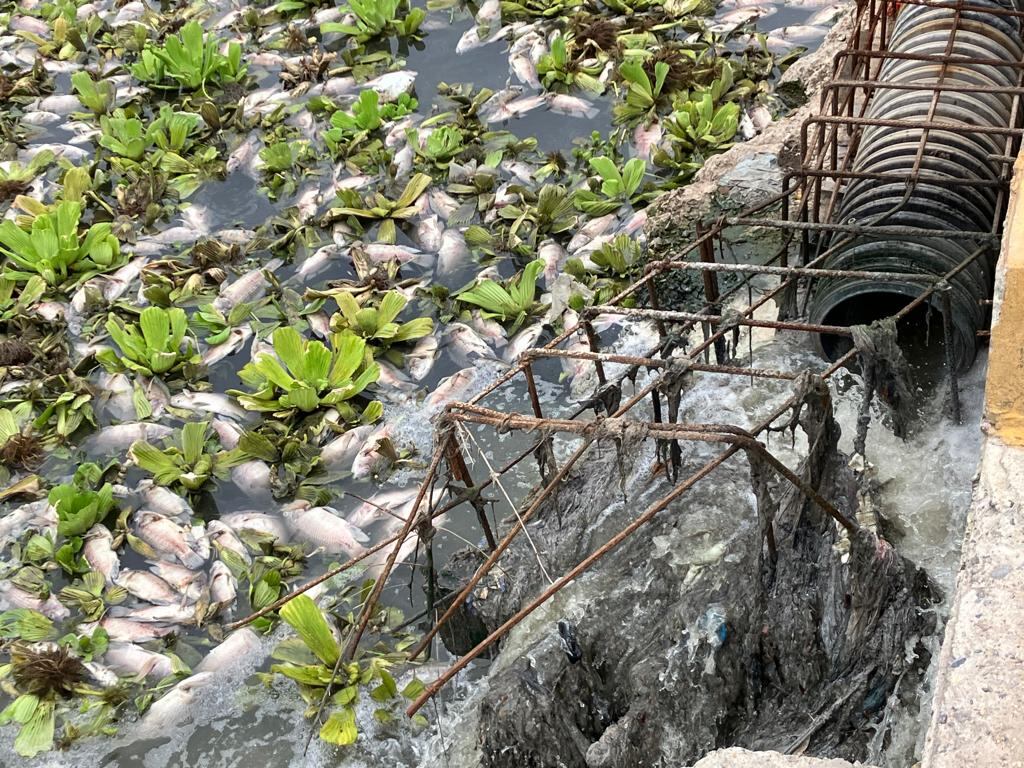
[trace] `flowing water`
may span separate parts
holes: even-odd
[[[448,400],[466,400],[499,375],[528,341],[540,343],[567,326],[566,301],[625,284],[629,272],[603,268],[593,258],[607,249],[630,261],[640,257],[613,237],[624,233],[642,248],[643,208],[655,194],[684,182],[703,156],[753,135],[786,107],[771,96],[771,83],[801,47],[814,47],[841,10],[823,0],[776,4],[726,0],[713,12],[684,3],[636,2],[634,22],[597,3],[430,3],[418,32],[390,27],[367,37],[319,25],[355,21],[344,9],[285,2],[279,7],[200,3],[189,9],[153,4],[31,0],[0,7],[0,114],[6,175],[40,155],[40,164],[0,195],[5,220],[39,212],[31,204],[81,200],[81,225],[110,222],[125,257],[90,275],[48,280],[45,295],[4,311],[5,340],[23,337],[36,347],[31,364],[4,367],[0,392],[18,427],[43,438],[42,462],[11,463],[6,485],[37,474],[40,488],[3,501],[3,577],[7,586],[0,607],[40,607],[39,599],[81,584],[47,556],[28,561],[25,546],[35,533],[65,544],[53,507],[25,507],[88,460],[100,464],[125,515],[107,517],[121,571],[158,569],[169,556],[137,543],[146,510],[172,520],[198,554],[202,596],[180,597],[178,619],[137,617],[159,603],[134,594],[89,616],[136,621],[129,627],[106,623],[111,639],[180,659],[181,666],[159,684],[119,668],[128,703],[116,708],[110,735],[87,737],[31,760],[14,756],[16,728],[0,728],[0,765],[412,765],[447,740],[440,708],[427,712],[427,726],[378,722],[366,694],[356,708],[359,742],[339,749],[311,735],[294,682],[268,674],[271,650],[290,633],[280,622],[215,658],[220,626],[260,606],[251,568],[229,568],[234,596],[208,612],[214,563],[226,557],[208,538],[216,520],[245,537],[244,513],[264,515],[303,555],[283,579],[297,585],[396,531],[401,521],[363,500],[397,508],[410,501],[432,451],[432,418]],[[335,466],[316,455],[359,417],[320,407],[321,421],[280,416],[302,443],[298,457],[250,460],[187,496],[184,511],[160,510],[131,444],[141,437],[162,448],[166,431],[140,426],[128,436],[113,429],[127,421],[178,429],[186,421],[211,420],[225,450],[246,430],[282,440],[263,411],[244,411],[231,391],[253,392],[239,372],[265,352],[278,326],[326,340],[337,293],[347,291],[374,307],[389,288],[410,300],[397,320],[428,317],[435,321],[414,373],[415,338],[378,357],[382,374],[356,402],[381,401],[382,414]],[[904,550],[950,590],[976,450],[983,367],[981,360],[963,382],[964,426],[954,428],[934,417],[904,445],[878,425],[869,434],[868,451]],[[238,41],[247,75],[238,82],[169,88],[129,68],[146,42],[174,36],[193,15],[221,42]],[[116,363],[126,355],[104,330],[108,312],[130,323],[145,306],[184,307],[205,366],[177,366],[162,376]],[[115,127],[72,98],[71,74],[86,71],[113,85],[113,103],[94,109],[148,128],[162,106],[201,116],[173,158],[153,139],[135,153]],[[503,283],[537,255],[546,261],[528,316],[491,319],[451,296],[485,274]],[[619,65],[645,51],[670,64],[673,97],[631,114]],[[780,393],[778,387],[710,378],[691,394],[740,424]],[[569,414],[593,389],[591,370],[549,362],[536,368],[546,413]],[[396,245],[371,246],[384,230],[370,214],[326,215],[332,207],[373,208],[373,192],[395,201],[414,172],[428,174],[432,185],[395,214]],[[545,184],[589,192],[604,208],[572,204],[546,225],[526,216],[510,231],[513,207],[537,216],[536,192]],[[527,447],[527,439],[482,429],[469,432],[480,447],[470,469],[479,479]],[[408,554],[382,597],[410,617],[423,609],[421,572]],[[482,540],[475,517],[463,510],[438,523],[434,560]],[[556,31],[579,46],[564,74],[591,72],[592,90],[544,78],[537,65],[553,52]],[[590,157],[645,160],[638,189],[606,193]],[[737,107],[721,137],[694,139],[683,128],[705,91],[716,109]],[[379,124],[351,127],[352,104],[365,87],[402,108]],[[642,353],[654,346],[655,330],[646,324],[610,325],[602,337],[620,351]],[[790,368],[821,366],[803,344],[769,344],[755,364]],[[505,517],[537,479],[525,468],[504,480],[494,516]],[[49,405],[65,392],[77,393],[86,424],[65,433]],[[64,611],[52,601],[42,607],[58,620],[49,640],[79,627],[85,610],[71,599]],[[300,530],[281,511],[329,504],[326,529]],[[860,392],[851,373],[836,380],[840,413],[852,424]],[[479,688],[482,664],[455,681],[442,698],[444,708]],[[380,568],[381,556],[312,594],[324,599]],[[249,558],[298,556],[250,533],[243,546]],[[323,138],[337,109],[348,117],[341,151]],[[248,311],[211,325],[198,317],[215,299],[224,315],[243,301]],[[490,402],[523,409],[525,390],[508,385]],[[399,689],[414,676],[428,681],[445,657],[399,674]],[[276,171],[260,148],[289,146],[288,161]],[[88,170],[85,195],[71,194],[73,168]],[[133,702],[147,692],[162,700],[141,718]],[[738,90],[721,92],[722,61],[729,61]],[[453,149],[431,143],[441,125],[459,140]],[[61,699],[58,724],[86,721]],[[112,373],[95,364],[101,348],[113,349]],[[16,298],[26,280],[6,262]],[[386,436],[399,454],[394,463],[377,441]],[[215,335],[226,323],[233,334],[218,348]],[[474,224],[499,240],[470,238]],[[569,276],[570,256],[584,269]]]

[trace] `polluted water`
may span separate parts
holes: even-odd
[[[487,0],[481,2],[367,0],[339,6],[296,0],[252,4],[26,0],[0,9],[0,394],[0,765],[416,765],[444,729],[434,710],[409,720],[403,706],[439,674],[444,659],[408,664],[403,655],[422,631],[422,555],[412,537],[355,656],[344,653],[354,617],[387,556],[386,543],[410,515],[432,451],[434,416],[488,387],[526,350],[575,325],[580,309],[613,297],[643,269],[645,209],[659,194],[686,184],[707,158],[756,135],[801,104],[772,86],[794,60],[819,43],[844,8],[824,2],[760,3],[695,0]],[[915,555],[949,581],[956,552],[940,518],[961,514],[960,501],[923,493],[898,466],[878,464],[896,507],[918,504],[905,529]],[[569,413],[594,390],[591,368],[549,361],[537,389],[552,413]],[[439,519],[433,549],[436,561],[481,538],[474,519]],[[598,317],[620,352],[646,352],[657,342],[653,326]],[[337,565],[358,557],[360,563],[279,607],[276,601]],[[936,433],[920,437],[960,467],[970,449]],[[444,693],[456,700],[487,685],[476,667]],[[486,446],[500,463],[520,446],[510,437]],[[737,422],[750,404],[721,388],[712,396],[735,403]],[[900,453],[878,429],[879,452]],[[525,481],[507,489],[516,501],[530,490]],[[505,388],[510,403],[526,392]]]

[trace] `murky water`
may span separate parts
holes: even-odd
[[[334,303],[316,304],[328,288],[370,289],[371,304],[393,286],[410,300],[398,321],[432,317],[437,345],[419,376],[390,361],[369,393],[383,403],[382,426],[403,457],[394,467],[378,460],[370,472],[359,472],[351,454],[339,468],[315,463],[331,434],[318,428],[306,436],[314,455],[305,492],[325,491],[335,517],[357,521],[366,542],[325,555],[321,543],[286,526],[282,509],[294,501],[302,479],[254,461],[193,493],[181,519],[200,549],[215,521],[237,521],[243,512],[269,516],[301,545],[305,557],[284,580],[295,585],[396,531],[401,521],[365,506],[414,492],[432,451],[432,418],[447,400],[470,398],[506,369],[519,345],[513,331],[431,289],[456,293],[483,271],[507,281],[548,241],[558,246],[538,284],[537,303],[524,324],[539,344],[563,328],[567,258],[580,258],[592,281],[610,279],[591,258],[623,231],[642,244],[642,208],[651,197],[684,177],[661,153],[679,152],[680,141],[661,129],[682,106],[665,99],[644,119],[617,120],[628,90],[615,71],[626,42],[598,51],[603,95],[552,85],[548,91],[530,82],[556,31],[581,38],[613,13],[594,5],[550,19],[500,19],[496,4],[431,3],[417,39],[387,31],[360,47],[343,34],[319,32],[319,23],[343,20],[343,12],[317,6],[285,12],[224,3],[201,3],[197,13],[205,30],[241,45],[251,80],[205,97],[204,90],[145,88],[119,64],[135,62],[140,41],[178,32],[186,14],[163,5],[29,1],[0,16],[0,88],[27,77],[0,100],[5,174],[48,147],[61,158],[28,175],[15,191],[48,206],[66,198],[70,168],[88,169],[93,187],[83,199],[82,224],[112,220],[124,254],[139,258],[110,275],[50,285],[43,303],[18,310],[30,320],[20,326],[5,316],[7,336],[55,331],[71,348],[66,369],[4,368],[1,390],[6,409],[31,400],[33,420],[60,393],[77,385],[90,395],[96,426],[57,438],[46,421],[46,450],[37,471],[45,488],[67,481],[83,460],[106,464],[127,517],[105,522],[120,538],[115,548],[121,571],[160,569],[160,556],[121,540],[157,502],[143,495],[148,475],[133,464],[129,448],[140,435],[113,437],[126,421],[177,428],[187,421],[216,419],[219,436],[263,428],[268,420],[220,394],[248,388],[238,373],[267,347],[275,327],[292,325],[307,338],[324,337]],[[365,695],[358,708],[359,742],[340,751],[312,736],[293,683],[279,676],[265,683],[271,649],[289,634],[281,625],[203,671],[201,665],[219,645],[216,627],[251,613],[247,575],[238,574],[237,597],[213,616],[195,618],[196,598],[181,599],[186,618],[149,620],[165,638],[136,638],[139,649],[173,654],[198,675],[180,674],[154,693],[167,698],[140,721],[126,705],[114,736],[87,738],[31,761],[13,757],[15,728],[0,728],[0,765],[413,765],[447,739],[438,708],[419,732],[401,718],[382,725]],[[904,444],[873,427],[868,444],[893,518],[906,533],[903,547],[945,587],[951,585],[976,444],[982,363],[963,382],[964,426],[951,430],[937,417]],[[797,46],[816,46],[837,12],[826,0],[756,5],[725,0],[712,17],[695,17],[631,43],[660,50],[679,70],[683,43],[758,70],[766,102],[741,98],[743,119],[708,153],[755,133],[780,107],[769,97],[778,62]],[[212,353],[211,329],[196,323],[198,311],[216,298],[230,309],[230,285],[239,278],[252,280],[252,312],[236,324],[246,337],[186,386],[204,397],[188,399],[168,374],[169,389],[141,374],[111,376],[94,363],[95,349],[113,345],[103,327],[109,311],[130,322],[142,306],[174,304],[187,310],[200,354]],[[123,118],[153,122],[160,102],[191,113],[210,100],[187,156],[196,163],[207,145],[216,158],[184,205],[170,194],[129,205],[149,175],[159,180],[165,171],[129,161],[99,137],[101,122],[79,103],[69,104],[72,72],[102,73],[113,85]],[[542,183],[602,189],[586,159],[603,154],[646,158],[643,185],[600,216],[571,207],[572,225],[544,231],[531,246],[456,247],[449,260],[444,243],[463,246],[471,222],[494,234],[509,229],[496,212],[513,204],[528,208]],[[407,120],[422,133],[419,145],[390,121],[367,132],[387,157],[331,157],[323,138],[332,110],[346,111],[367,82],[376,85],[382,104],[401,98],[391,87],[397,72],[411,75],[398,90],[419,100]],[[396,229],[397,250],[374,256],[361,272],[354,257],[378,235],[374,220],[342,218],[328,226],[321,219],[348,185],[395,200],[413,171],[429,173],[433,182]],[[688,406],[714,408],[739,425],[781,393],[778,386],[710,380],[689,394]],[[594,390],[591,368],[566,369],[554,360],[535,366],[546,413],[568,415]],[[3,578],[23,572],[17,547],[37,532],[57,536],[53,509],[21,519],[26,498],[4,501]],[[454,177],[485,165],[502,130],[530,143],[505,151],[492,163],[496,189],[486,188],[477,208],[455,222],[452,206],[465,205],[469,192],[446,193]],[[529,438],[470,428],[470,470],[478,479],[529,447]],[[463,509],[438,522],[433,554],[439,564],[454,550],[482,542],[474,514]],[[422,570],[410,559],[399,565],[382,599],[411,617],[423,610]],[[460,126],[467,138],[454,163],[430,160],[424,121]],[[647,353],[656,338],[649,324],[605,328],[602,342],[621,352]],[[492,513],[502,519],[537,481],[531,464],[505,478]],[[274,178],[257,157],[263,146],[307,142],[309,153]],[[786,342],[754,357],[757,365],[820,366],[808,348]],[[46,560],[40,597],[80,583]],[[105,619],[131,617],[154,607],[137,595],[105,610]],[[478,666],[445,692],[443,708],[477,687]],[[524,388],[507,385],[489,401],[509,407],[527,402]],[[210,241],[232,256],[204,264],[189,246]],[[857,387],[837,381],[842,413],[854,413]],[[482,88],[498,94],[484,103],[485,123],[465,105]],[[0,209],[8,221],[35,210],[4,196]],[[437,661],[401,673],[399,683],[436,674]],[[313,54],[338,54],[318,75],[308,76]],[[535,35],[526,66],[514,61],[518,42]],[[326,599],[362,576],[355,572],[318,593]],[[76,609],[58,622],[59,632],[74,631],[82,619]],[[307,73],[286,93],[280,76],[297,69]],[[202,556],[199,572],[213,575],[216,547]],[[69,26],[84,42],[50,45]],[[754,27],[767,33],[767,50],[751,48]],[[309,106],[326,92],[334,103],[321,115]],[[145,389],[148,414],[131,399],[135,384]],[[379,434],[370,430],[355,448],[374,450]],[[38,54],[52,80],[29,73]],[[51,327],[38,320],[49,311],[67,320]],[[502,34],[481,44],[478,25]],[[247,542],[247,555],[269,554],[271,549]],[[368,560],[371,576],[384,556]],[[134,680],[133,697],[148,687]]]

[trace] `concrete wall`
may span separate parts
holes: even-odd
[[[986,387],[985,437],[965,539],[956,591],[940,657],[932,717],[921,768],[1019,768],[1024,765],[1024,274],[1024,201],[1020,200],[1024,183],[1024,154],[1016,162],[997,275],[992,336]]]

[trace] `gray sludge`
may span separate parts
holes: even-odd
[[[851,541],[842,540],[832,519],[762,467],[737,454],[712,477],[692,489],[526,621],[529,626],[510,634],[491,670],[475,727],[479,765],[489,768],[688,766],[713,749],[735,746],[855,760],[867,757],[869,741],[895,701],[913,710],[928,654],[920,640],[935,631],[931,607],[938,597],[924,574],[864,527]],[[649,467],[651,447],[600,444],[530,525],[530,542],[521,534],[499,563],[498,576],[480,584],[470,606],[476,617],[492,630],[548,585],[536,561],[535,546],[550,574],[563,573],[668,490],[663,480],[646,496],[638,491],[644,471],[622,466]],[[810,446],[800,471],[849,518],[856,510],[858,491],[845,457],[835,450],[839,435],[827,390],[809,390],[799,420]],[[761,536],[769,513],[776,518],[777,559],[772,563]],[[681,477],[713,455],[702,447],[687,445]],[[579,648],[564,643],[567,627]]]
[[[1020,126],[1022,116],[1008,93],[958,91],[956,86],[1018,87],[1019,70],[1011,65],[1022,59],[1021,18],[987,13],[980,8],[1024,9],[1019,0],[979,0],[969,5],[980,10],[962,11],[951,49],[946,51],[958,12],[951,7],[903,6],[894,24],[889,49],[897,53],[939,57],[947,55],[1008,62],[1006,66],[966,64],[945,67],[936,60],[886,59],[877,78],[882,83],[953,86],[953,91],[878,89],[864,115],[870,119],[926,121],[1001,128]],[[1002,202],[994,186],[962,186],[951,179],[998,182],[1003,166],[992,157],[1008,154],[1008,136],[979,132],[930,129],[920,159],[921,179],[911,187],[903,181],[855,180],[844,193],[834,220],[841,223],[987,232],[1003,217]],[[827,245],[838,249],[820,265],[829,268],[944,275],[970,256],[982,243],[933,237],[850,237],[838,233]],[[828,279],[817,283],[809,311],[811,323],[863,324],[894,313],[922,291],[922,285],[898,280]],[[991,297],[995,249],[989,251],[950,280],[954,359],[960,368],[968,367],[976,354],[976,331],[985,327],[986,309],[979,301]],[[926,129],[871,126],[864,129],[850,170],[861,173],[912,174]],[[834,336],[819,338],[823,353],[833,360],[845,350]],[[933,310],[942,311],[937,297],[929,300]]]

